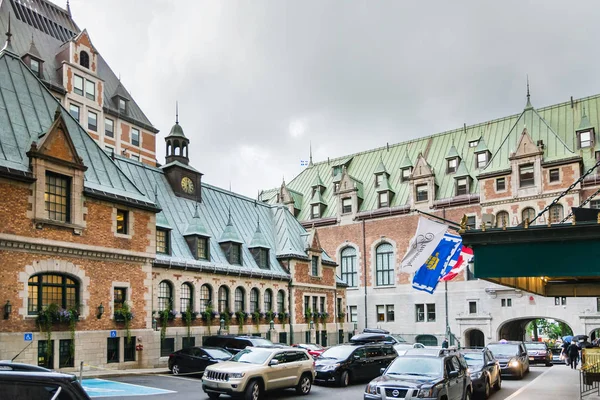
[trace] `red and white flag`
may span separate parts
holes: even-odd
[[[445,276],[440,279],[442,281],[449,281],[453,279],[463,271],[467,266],[473,256],[473,249],[463,246],[460,254],[454,265],[452,265],[453,261],[450,262],[452,269]]]

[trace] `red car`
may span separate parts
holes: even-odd
[[[318,344],[294,344],[291,346],[301,348],[307,350],[309,354],[315,358],[316,358],[321,355],[321,354],[327,349]]]

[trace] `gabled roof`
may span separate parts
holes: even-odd
[[[229,211],[228,221],[219,239],[218,243],[225,243],[230,242],[242,244],[243,242],[234,226],[231,215],[231,212]]]
[[[376,174],[380,174],[382,173],[387,174],[387,172],[384,162],[383,164],[383,159],[380,159],[380,161],[377,167],[374,172]]]
[[[389,191],[394,192],[394,190],[392,186],[389,181],[388,174],[383,174],[381,184],[377,188],[377,192]]]
[[[578,128],[577,131],[587,130],[593,128],[593,126],[590,121],[586,113],[586,110],[584,105],[582,112],[582,115],[580,123]]]
[[[315,177],[313,181],[312,187],[315,187],[324,186],[323,182],[317,169]]]
[[[184,237],[191,236],[211,237],[210,233],[207,230],[202,222],[200,217],[198,203],[196,203],[193,217],[190,222],[189,222],[185,231],[183,234]]]
[[[470,177],[470,176],[466,163],[461,161],[459,164],[459,165],[456,172],[455,171],[454,177],[457,178]]]
[[[489,150],[484,138],[482,136],[478,141],[478,143],[476,147],[475,148],[474,152],[477,153],[488,151],[490,151]]]
[[[66,43],[71,40],[82,32],[73,20],[67,11],[45,0],[0,1],[0,32],[7,32],[8,15],[11,14],[12,47],[20,57],[30,50],[32,37],[40,56],[43,61],[43,74],[44,80],[58,87],[63,87],[62,78],[59,69],[61,61],[55,56],[65,49]],[[112,100],[120,81],[117,76],[110,68],[99,53],[97,59],[97,74],[103,81],[103,106],[117,114],[118,110]],[[134,100],[129,96],[131,100],[128,105],[127,116],[148,130],[158,132]]]
[[[253,237],[249,245],[247,246],[250,248],[262,248],[271,249],[270,245],[261,230],[260,226],[260,222],[257,223],[257,228]]]
[[[111,97],[112,98],[116,97],[120,97],[126,100],[131,100],[131,97],[127,91],[124,87],[119,79],[118,83]]]
[[[154,207],[154,201],[143,194],[89,135],[86,131],[57,100],[44,85],[18,57],[4,50],[0,55],[0,166],[29,173],[29,158],[26,154],[32,143],[40,141],[40,137],[46,134],[54,122],[57,110],[77,154],[87,168],[85,172],[84,190],[97,194],[121,197],[131,202]]]
[[[404,157],[403,161],[400,163],[399,168],[402,169],[409,168],[413,167],[412,161],[411,161],[407,151],[406,154]]]
[[[460,158],[460,156],[457,151],[456,147],[453,145],[452,145],[445,158],[448,159],[456,158]]]
[[[318,190],[316,190],[312,198],[310,203],[311,205],[318,204],[322,204],[326,205],[325,201],[324,201],[320,191]]]

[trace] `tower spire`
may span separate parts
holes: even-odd
[[[530,91],[528,75],[527,76],[527,101],[525,109],[533,109],[533,107],[530,100]]]
[[[70,3],[69,0],[67,0],[66,5],[66,9],[68,13],[69,16],[72,16],[70,7]]]
[[[11,41],[12,34],[11,31],[11,15],[9,11],[8,20],[8,29],[6,33],[6,41],[4,47],[1,49],[4,50],[13,51]]]
[[[312,149],[312,141],[310,141],[309,144],[309,167],[311,167],[313,166]]]
[[[178,119],[178,101],[176,101],[176,124],[179,124]]]

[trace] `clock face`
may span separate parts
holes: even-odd
[[[194,185],[193,181],[189,178],[188,177],[184,177],[181,181],[181,186],[184,192],[191,194],[194,192]]]

